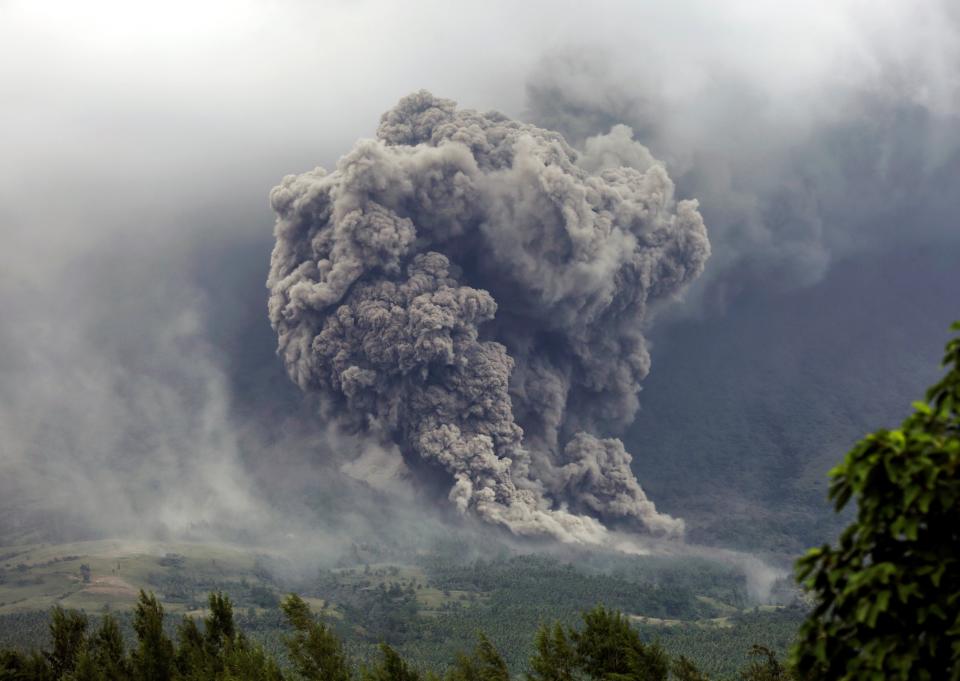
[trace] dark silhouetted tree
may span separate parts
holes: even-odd
[[[27,654],[17,651],[5,650],[0,652],[0,678],[4,681],[53,681],[57,679],[44,655],[38,652]]]

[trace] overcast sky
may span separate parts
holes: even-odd
[[[851,113],[850,92],[893,93],[938,115],[955,115],[960,107],[960,37],[956,5],[945,0],[922,2],[819,1],[760,3],[743,0],[659,2],[415,2],[175,1],[165,2],[5,0],[0,3],[0,100],[2,106],[0,185],[5,267],[36,277],[35,261],[48,266],[91,246],[94,236],[118,229],[132,235],[159,215],[181,215],[175,222],[190,231],[216,228],[182,218],[202,204],[264,207],[266,193],[283,174],[331,164],[358,138],[372,134],[380,114],[406,93],[422,87],[466,105],[524,117],[530,76],[553,54],[603,55],[602,79],[616,84],[628,96],[651,99],[670,112],[673,137],[692,138],[703,151],[730,120],[750,127],[735,133],[768,136],[746,152],[758,153]],[[253,220],[232,230],[259,229]]]

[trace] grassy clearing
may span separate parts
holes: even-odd
[[[454,605],[468,605],[487,600],[488,593],[476,591],[449,589],[440,589],[430,585],[427,575],[421,567],[386,563],[378,563],[356,568],[340,568],[332,571],[341,584],[366,590],[388,588],[397,585],[405,589],[412,588],[421,614],[429,616],[435,615]]]
[[[738,608],[734,606],[712,597],[701,595],[696,596],[696,598],[699,602],[703,603],[724,614],[734,614],[741,611]]]
[[[213,590],[209,585],[254,584],[273,593],[278,600],[283,595],[278,587],[263,580],[261,562],[275,557],[246,548],[205,544],[104,540],[53,545],[37,544],[0,548],[0,615],[47,610],[54,605],[94,612],[127,610],[134,604],[140,589],[155,591],[170,614],[204,616],[203,602],[177,591],[177,585],[186,582],[190,591]],[[489,603],[491,593],[478,590],[438,588],[420,566],[387,563],[373,563],[329,570],[341,587],[358,592],[401,590],[415,598],[419,614],[432,618],[464,608]],[[630,617],[638,624],[666,628],[689,625],[711,628],[730,628],[732,617],[743,611],[714,597],[699,595],[696,600],[710,607],[714,616],[700,619],[673,619],[635,614]],[[316,612],[337,619],[343,619],[343,612],[327,600],[307,594],[304,598]],[[248,603],[243,606],[250,613],[263,614],[268,608]],[[775,611],[779,606],[760,606],[760,612]],[[85,582],[83,566],[89,566]]]
[[[140,589],[155,590],[170,612],[188,612],[187,605],[175,599],[167,599],[157,586],[165,577],[171,579],[183,574],[198,582],[223,583],[256,580],[258,559],[264,555],[247,550],[224,546],[181,543],[152,543],[106,540],[53,545],[42,544],[4,547],[0,553],[0,614],[45,610],[55,605],[92,611],[126,609],[134,602]]]

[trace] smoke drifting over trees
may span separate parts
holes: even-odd
[[[522,535],[545,535],[569,542],[603,543],[608,523],[668,536],[683,534],[683,521],[658,512],[635,479],[623,443],[591,434],[630,423],[638,407],[637,391],[651,364],[642,328],[649,307],[672,298],[701,273],[711,250],[696,201],[677,201],[667,172],[623,125],[587,141],[583,154],[570,147],[560,135],[495,114],[457,109],[454,103],[420,90],[383,115],[376,140],[361,140],[330,174],[321,169],[285,178],[270,197],[278,218],[268,286],[270,319],[279,336],[279,352],[292,379],[304,390],[320,394],[323,411],[351,429],[396,441],[405,455],[444,469],[452,477],[451,503]]]

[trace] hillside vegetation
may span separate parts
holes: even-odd
[[[314,679],[318,681],[442,681],[509,681],[512,673],[505,659],[488,635],[478,631],[471,651],[457,651],[443,667],[426,668],[409,662],[392,646],[381,642],[376,655],[358,663],[331,625],[315,618],[308,603],[297,595],[288,595],[281,604],[287,633],[281,654],[275,656],[250,638],[235,619],[231,600],[219,592],[210,594],[202,621],[187,615],[171,634],[162,605],[153,594],[140,591],[132,618],[133,639],[127,644],[117,620],[109,614],[102,617],[94,629],[85,613],[55,607],[51,614],[49,645],[42,651],[0,651],[0,678],[29,680],[62,679],[93,681],[98,679],[168,681],[179,679],[248,679],[253,680]],[[565,626],[558,622],[542,624],[527,647],[529,655],[524,676],[529,681],[611,680],[664,681],[671,677],[685,681],[704,681],[708,678],[685,655],[671,657],[659,642],[647,643],[621,612],[599,606],[584,612],[576,626]],[[783,679],[784,669],[770,650],[755,646],[751,653],[756,659],[741,671],[740,679],[766,681]]]
[[[780,604],[757,607],[750,599],[744,574],[733,567],[701,559],[640,557],[603,560],[603,568],[537,555],[502,555],[484,559],[465,559],[471,548],[456,542],[440,545],[407,563],[364,560],[362,549],[335,565],[311,569],[293,565],[275,554],[236,547],[159,543],[126,544],[116,540],[5,548],[0,574],[0,645],[25,650],[48,645],[49,609],[54,606],[83,611],[91,615],[114,614],[130,640],[132,633],[129,613],[142,589],[155,594],[173,623],[182,616],[204,617],[208,592],[227,594],[237,609],[237,618],[251,637],[273,653],[282,654],[285,622],[278,606],[286,593],[294,590],[341,636],[349,652],[359,660],[371,659],[381,642],[387,642],[423,668],[440,669],[458,652],[473,645],[478,631],[485,631],[515,674],[526,670],[530,641],[541,623],[557,621],[572,626],[583,612],[600,602],[622,611],[646,641],[660,640],[669,654],[684,654],[712,673],[729,673],[745,664],[751,643],[761,643],[784,655],[804,611],[789,589],[779,595]]]

